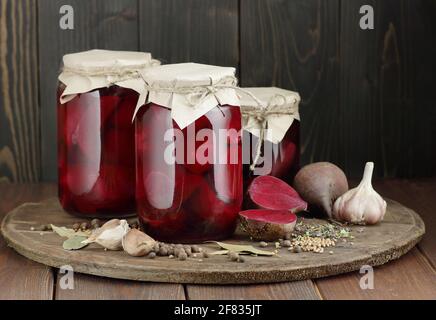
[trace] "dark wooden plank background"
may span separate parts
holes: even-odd
[[[75,30],[59,29],[59,7],[65,3],[59,0],[0,0],[0,181],[54,181],[57,175],[56,154],[55,90],[62,54],[93,48],[149,51],[166,63],[190,61],[236,66],[243,86],[274,85],[298,91],[302,97],[302,153],[304,162],[328,160],[341,165],[350,177],[360,176],[365,160],[375,160],[378,176],[407,177],[434,176],[436,172],[436,72],[436,39],[436,0],[136,0],[72,0],[68,2],[74,9]],[[359,29],[359,8],[366,3],[372,5],[375,13],[375,30]]]

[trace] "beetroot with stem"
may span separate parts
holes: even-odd
[[[256,210],[247,210],[239,213],[242,229],[251,237],[256,240],[274,241],[278,239],[283,238],[291,233],[294,229],[297,219],[296,215],[286,210],[272,210],[258,209]]]
[[[333,203],[348,190],[348,184],[347,179],[343,171],[334,164],[326,162],[319,162],[307,165],[298,172],[294,180],[294,186],[303,199],[308,202],[311,207],[311,209],[320,210],[329,217],[332,218]]]
[[[286,210],[294,212],[303,211],[307,209],[307,204],[293,188],[283,181],[273,176],[259,176],[252,181],[248,189],[248,207],[254,207],[273,210]]]

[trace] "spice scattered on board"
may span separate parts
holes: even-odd
[[[340,238],[344,243],[348,239],[352,239],[355,237],[351,235],[351,229],[347,227],[347,226],[337,222],[322,222],[310,223],[302,219],[302,221],[298,222],[293,233],[292,232],[290,243],[288,250],[295,253],[304,252],[324,253],[325,248],[337,246],[336,245]],[[333,250],[328,252],[332,254]]]

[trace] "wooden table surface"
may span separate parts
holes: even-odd
[[[374,269],[374,289],[361,290],[359,283],[362,276],[358,271],[338,276],[320,279],[274,284],[217,286],[219,285],[194,285],[147,283],[110,279],[81,274],[74,274],[74,290],[62,289],[59,285],[60,276],[58,270],[26,259],[7,247],[4,240],[0,236],[0,299],[176,299],[180,300],[189,299],[273,299],[277,300],[282,299],[436,299],[436,178],[419,180],[385,180],[376,182],[375,187],[382,195],[398,201],[419,213],[426,224],[426,234],[418,246],[400,259]],[[16,184],[0,183],[0,220],[8,212],[22,203],[39,201],[56,195],[56,186],[52,184]]]

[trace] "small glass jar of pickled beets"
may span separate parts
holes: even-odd
[[[220,67],[190,63],[166,65],[147,70],[143,77],[147,84],[148,96],[144,105],[140,107],[135,117],[136,143],[136,196],[138,217],[144,231],[151,236],[161,241],[181,243],[190,243],[228,238],[234,232],[243,197],[241,124],[239,101],[234,88],[236,81],[234,68]]]
[[[152,59],[150,53],[98,50],[89,51],[65,55],[63,59],[64,67],[59,77],[57,114],[58,136],[58,187],[60,203],[67,212],[78,216],[104,218],[129,216],[135,213],[135,164],[134,127],[132,119],[139,95],[139,88],[143,88],[143,82],[138,72],[160,63]]]
[[[274,87],[267,87],[263,88],[243,88],[257,98],[258,103],[250,96],[243,92],[241,94],[241,109],[243,124],[243,137],[244,189],[246,190],[254,177],[260,175],[271,175],[281,179],[291,185],[294,178],[300,166],[300,126],[299,107],[300,97],[298,93]],[[258,102],[262,102],[260,106]]]

